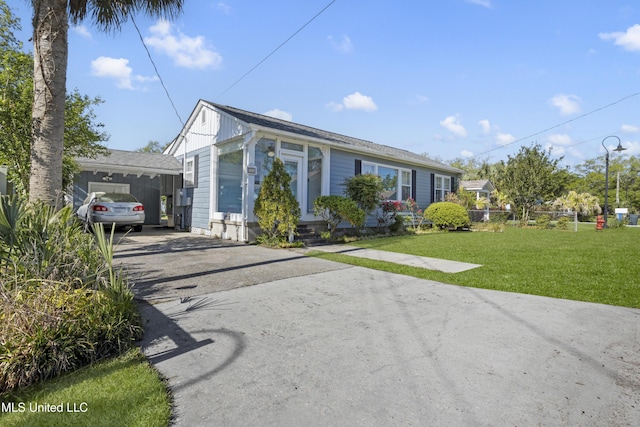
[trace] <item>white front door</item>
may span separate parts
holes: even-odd
[[[303,171],[302,167],[303,161],[303,156],[282,155],[282,160],[285,166],[285,170],[291,177],[290,187],[293,194],[301,207],[302,207],[303,195],[303,180],[302,175]]]

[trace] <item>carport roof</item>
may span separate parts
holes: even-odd
[[[124,175],[135,175],[139,177],[143,175],[154,177],[158,175],[179,175],[183,169],[182,165],[178,159],[173,156],[157,153],[136,152],[120,150],[110,149],[108,155],[101,155],[94,159],[84,157],[76,158],[81,170],[86,171],[113,173],[121,173]]]

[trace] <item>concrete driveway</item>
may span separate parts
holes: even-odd
[[[198,292],[213,289],[234,275],[250,284],[241,263],[229,268],[198,265],[230,254],[228,259],[241,259],[251,246],[227,246],[209,238],[193,246],[176,242],[179,271],[161,264],[167,255],[140,241],[121,246],[118,259],[143,271],[145,264],[151,272],[141,296],[153,302],[157,293],[163,302],[142,305],[147,331],[142,347],[153,364],[168,378],[175,401],[176,426],[291,426],[452,425],[485,426],[519,425],[640,426],[640,310],[453,286],[315,259],[301,259],[296,251],[258,249],[270,251],[263,267],[254,257],[243,263],[248,269],[265,268],[275,275],[288,271],[303,272],[306,266],[320,271],[251,281],[259,284],[214,292]],[[186,279],[192,268],[197,269],[193,279]],[[175,287],[172,277],[182,284]]]

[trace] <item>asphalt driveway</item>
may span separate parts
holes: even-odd
[[[142,347],[153,364],[167,377],[175,400],[176,425],[274,426],[469,425],[533,425],[640,426],[640,310],[460,287],[315,259],[301,258],[298,252],[227,244],[206,238],[171,242],[154,242],[146,231],[118,249],[118,260],[134,268],[142,282],[137,295],[155,304],[143,303],[146,333]],[[265,280],[255,279],[257,272],[274,275]]]

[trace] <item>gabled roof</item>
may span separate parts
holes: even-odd
[[[490,180],[473,180],[461,181],[460,185],[467,191],[486,191],[490,192],[495,190],[495,187]]]
[[[339,134],[280,119],[275,118],[251,112],[202,100],[206,104],[241,121],[265,130],[278,131],[322,140],[336,147],[342,147],[348,150],[358,151],[391,159],[454,173],[464,173],[461,170],[418,154],[405,150]]]
[[[108,155],[101,155],[94,159],[90,158],[82,157],[75,159],[80,166],[81,170],[87,171],[129,174],[138,176],[147,175],[154,177],[161,174],[170,175],[179,175],[183,169],[180,161],[173,156],[157,153],[136,152],[110,149]]]

